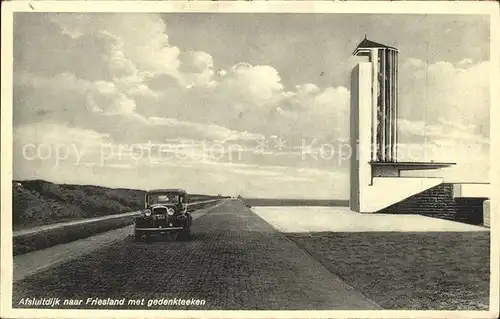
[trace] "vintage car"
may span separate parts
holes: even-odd
[[[187,212],[187,208],[186,191],[181,189],[157,189],[148,191],[145,195],[145,209],[141,211],[141,216],[136,217],[134,231],[136,240],[141,240],[144,238],[147,242],[152,234],[156,234],[163,235],[167,235],[176,239],[181,239],[185,240],[190,238],[190,231],[192,222],[192,218],[191,214]]]

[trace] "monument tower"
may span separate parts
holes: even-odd
[[[455,163],[419,162],[402,162],[398,160],[398,49],[390,46],[371,41],[365,37],[354,51],[353,55],[367,57],[367,61],[358,63],[351,74],[351,146],[353,153],[351,160],[351,185],[350,206],[353,211],[370,213],[376,212],[418,193],[442,183],[443,178],[415,177],[401,177],[401,171],[416,170],[438,169],[450,166]]]
[[[365,37],[352,54],[356,56],[367,56],[371,64],[372,82],[372,144],[373,148],[372,153],[372,161],[385,161],[394,162],[397,158],[396,150],[397,140],[397,118],[398,86],[397,72],[398,58],[398,51],[396,48],[377,43],[369,40]]]

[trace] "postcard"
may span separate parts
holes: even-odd
[[[499,316],[498,181],[498,134],[494,124],[499,114],[499,6],[496,2],[262,1],[15,1],[2,3],[2,87],[1,316],[7,318],[495,318]]]

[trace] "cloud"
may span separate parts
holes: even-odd
[[[489,137],[489,94],[490,90],[489,83],[489,62],[470,64],[463,68],[460,63],[456,65],[446,62],[439,62],[428,65],[423,61],[416,59],[409,59],[402,62],[400,68],[400,101],[399,114],[400,118],[421,121],[428,123],[438,123],[444,120],[455,125],[468,128],[469,132]]]
[[[398,146],[398,161],[404,161],[417,162],[421,161],[428,162],[444,162],[455,163],[452,167],[435,171],[417,172],[408,172],[404,175],[411,176],[422,176],[443,177],[446,182],[486,182],[490,180],[490,160],[489,156],[490,152],[490,143],[489,138],[483,136],[482,134],[474,133],[473,126],[465,126],[460,123],[449,121],[441,118],[437,122],[429,124],[423,121],[400,120],[399,126],[402,143],[401,141]]]
[[[169,153],[188,156],[184,161],[158,159],[154,165],[147,161],[109,162],[114,173],[121,172],[137,185],[147,185],[147,176],[154,177],[158,164],[168,166],[169,181],[183,180],[184,185],[216,190],[210,182],[221,181],[241,191],[249,189],[258,194],[272,194],[272,186],[284,193],[296,195],[311,188],[324,187],[324,194],[337,192],[335,187],[345,189],[344,177],[347,171],[347,161],[303,159],[299,148],[304,143],[313,143],[316,150],[325,142],[339,150],[349,137],[350,89],[338,83],[295,83],[285,86],[283,70],[262,61],[244,62],[228,65],[216,60],[210,53],[195,49],[184,50],[170,43],[168,26],[158,14],[75,14],[21,14],[16,17],[14,97],[14,117],[17,139],[26,139],[28,132],[40,132],[42,139],[52,143],[85,140],[85,134],[97,145],[108,142],[113,148],[121,143],[144,145],[149,141],[176,145]],[[465,59],[458,63],[440,62],[429,64],[417,58],[402,59],[400,70],[400,143],[414,146],[425,141],[433,145],[455,145],[461,141],[476,145],[489,148],[489,76],[488,63]],[[200,147],[199,142],[206,140],[223,145],[238,144],[245,153],[239,167],[230,166],[227,158],[216,160],[205,157],[189,157],[187,153]],[[274,148],[261,153],[255,152],[259,141],[270,136],[281,137],[287,141],[287,148],[278,153]],[[41,162],[38,171],[29,166],[31,162],[17,165],[18,173],[37,174],[45,171],[54,178],[58,171]],[[76,168],[83,180],[86,174],[99,181],[105,176],[113,178],[101,167]],[[352,57],[336,66],[345,71],[357,61]],[[145,169],[144,178],[126,170],[132,167],[139,170]],[[289,167],[285,174],[276,172],[272,166]],[[318,174],[298,170],[306,167],[317,169]],[[193,141],[191,148],[183,147],[181,141]],[[286,181],[297,184],[284,189],[280,187]],[[89,153],[100,151],[87,142]],[[206,179],[201,186],[196,176]],[[57,127],[57,131],[50,130],[50,125]],[[64,169],[70,174],[69,164]],[[272,182],[273,177],[282,182]],[[180,173],[191,175],[183,178]],[[231,152],[224,148],[225,155]]]
[[[61,176],[57,176],[59,167],[76,167],[85,163],[99,163],[101,159],[100,156],[100,147],[105,144],[111,141],[110,136],[90,130],[72,127],[63,124],[49,123],[38,123],[36,124],[26,124],[15,126],[13,134],[13,165],[14,175],[24,178],[47,178],[50,180],[57,180]]]
[[[107,113],[130,114],[134,113],[136,105],[135,101],[129,98],[123,93],[119,91],[114,83],[101,81],[98,81],[93,84],[91,93],[87,95],[89,105],[91,106],[92,110],[103,111]]]
[[[164,128],[168,127],[179,132],[185,131],[190,133],[195,136],[208,138],[212,140],[217,140],[220,142],[239,140],[253,140],[266,138],[261,134],[244,131],[237,131],[213,124],[207,124],[182,121],[172,118],[150,117],[148,120],[148,124]]]
[[[222,83],[223,89],[226,94],[230,94],[237,95],[242,103],[251,103],[252,106],[259,107],[270,105],[277,102],[276,99],[279,99],[279,95],[283,89],[283,85],[281,83],[281,79],[277,71],[273,67],[262,65],[253,66],[247,63],[239,63],[232,67],[230,75],[225,77]]]
[[[431,160],[457,163],[453,167],[440,170],[408,174],[417,174],[421,176],[443,176],[447,182],[489,181],[490,161],[489,157],[490,143],[489,133],[490,121],[489,109],[490,105],[489,96],[489,71],[487,62],[475,63],[468,59],[455,64],[444,62],[428,64],[424,61],[415,58],[403,61],[400,67],[400,103],[398,128],[400,133],[399,138],[403,151],[398,152],[400,160],[427,161]]]
[[[17,87],[17,96],[22,95],[25,104],[31,103],[30,97],[37,96],[37,102],[43,106],[43,112],[55,114],[63,118],[72,116],[60,111],[68,107],[92,113],[132,115],[137,114],[138,118],[158,117],[177,118],[181,121],[197,123],[214,123],[229,130],[256,132],[263,134],[275,134],[281,131],[296,135],[298,141],[301,134],[322,138],[328,128],[320,123],[320,118],[329,112],[328,123],[338,131],[344,122],[336,113],[347,109],[348,91],[342,87],[322,89],[311,83],[297,86],[295,92],[286,91],[277,70],[270,66],[239,63],[228,69],[219,71],[220,76],[214,77],[216,67],[211,55],[201,51],[181,51],[169,43],[166,24],[157,15],[100,14],[51,14],[42,16],[34,22],[24,24],[25,17],[19,22],[20,30],[27,32],[29,26],[40,33],[40,42],[30,38],[21,42],[17,74],[24,72],[50,86],[53,93],[51,99],[40,85],[25,82]],[[73,62],[49,66],[50,72],[42,72],[35,67],[54,60],[69,61]],[[285,105],[304,109],[311,116],[290,113],[286,116],[280,116],[281,110],[295,111]],[[83,119],[93,122],[80,124],[95,129],[95,116],[85,114]],[[22,57],[26,51],[37,52],[28,63]],[[142,27],[130,33],[130,23],[136,23]],[[73,96],[55,102],[57,95]],[[93,61],[85,60],[87,50]],[[63,77],[69,78],[68,84],[61,83]],[[17,118],[28,119],[27,113]],[[273,123],[262,120],[266,118],[272,119]],[[93,73],[83,74],[79,69]],[[31,119],[38,118],[36,114],[32,114]],[[53,105],[61,105],[55,111]],[[53,47],[59,48],[55,53]]]
[[[64,115],[73,116],[82,112],[116,113],[121,114],[132,114],[135,109],[135,101],[129,98],[118,88],[114,82],[109,82],[100,80],[93,82],[78,78],[74,74],[68,73],[59,73],[50,78],[24,72],[18,72],[15,76],[15,87],[14,91],[15,99],[20,103],[16,105],[16,111],[24,111],[23,115],[18,117],[25,121],[30,119],[34,121],[37,117],[37,109],[49,113],[59,113],[59,115]],[[34,110],[35,114],[28,115],[29,112],[33,113]]]
[[[15,70],[24,70],[51,78],[59,72],[70,73],[80,79],[92,81],[99,80],[110,80],[114,77],[130,75],[135,72],[135,65],[125,58],[122,51],[123,41],[115,35],[101,30],[89,29],[88,33],[83,34],[77,37],[73,37],[65,33],[61,26],[54,23],[50,20],[55,15],[35,14],[22,14],[16,17],[16,31],[14,44],[16,60],[14,64]]]
[[[450,140],[450,142],[454,141],[456,143],[476,143],[489,144],[489,139],[480,134],[474,133],[475,126],[466,126],[460,123],[448,121],[448,120],[442,118],[437,121],[429,123],[418,120],[414,120],[400,119],[398,122],[398,129],[400,133],[400,139],[407,142],[415,141],[419,141],[423,139],[427,141],[431,140],[444,139]]]
[[[430,141],[425,144],[420,143],[412,144],[400,144],[398,152],[398,160],[403,161],[410,161],[441,162],[454,163],[451,167],[437,170],[404,172],[403,176],[415,176],[438,177],[444,178],[445,182],[490,182],[490,150],[488,144],[457,143],[455,140],[447,139],[439,139]]]
[[[184,85],[189,86],[202,85],[200,86],[211,85],[215,85],[215,82],[211,80],[214,75],[214,64],[212,56],[205,52],[197,51],[188,51],[180,54],[179,58],[181,65],[180,63],[179,71],[183,79]]]
[[[473,64],[473,60],[469,58],[468,58],[461,60],[458,64],[458,65],[463,66],[465,66]]]
[[[13,135],[16,145],[23,145],[28,143],[54,145],[58,143],[65,144],[77,143],[82,146],[88,146],[97,145],[109,141],[110,135],[101,133],[90,130],[72,127],[62,124],[36,123],[38,124],[23,125],[15,126]]]
[[[180,51],[177,47],[170,45],[166,31],[166,27],[159,15],[151,14],[115,14],[107,13],[105,14],[64,14],[50,15],[50,19],[61,27],[66,34],[70,34],[77,38],[84,36],[89,33],[98,32],[110,35],[121,40],[121,47],[124,57],[134,63],[140,70],[152,72],[158,72],[170,74],[176,74],[179,66],[179,57]]]
[[[211,158],[200,159],[197,155],[200,149],[194,145],[173,141],[169,144],[172,152],[168,158],[159,156],[153,151],[151,156],[147,153],[148,145],[123,145],[114,143],[110,136],[93,131],[70,127],[66,125],[34,124],[17,126],[14,133],[14,179],[40,178],[58,182],[64,182],[105,185],[113,187],[133,187],[145,189],[161,187],[167,184],[186,188],[191,192],[201,192],[211,194],[221,193],[235,195],[239,193],[255,196],[282,197],[310,197],[310,189],[315,189],[314,198],[346,198],[347,192],[345,187],[338,188],[334,185],[347,185],[347,175],[338,173],[316,169],[290,167],[282,165],[261,165],[242,162],[215,161]],[[25,145],[32,146],[23,151]],[[39,147],[42,153],[36,153]],[[160,173],[162,178],[158,179]]]

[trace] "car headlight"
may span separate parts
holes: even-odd
[[[152,213],[150,209],[146,209],[144,212],[145,216],[149,216],[147,217],[151,216],[151,212]]]
[[[173,208],[168,208],[167,210],[167,214],[171,216],[174,215],[174,211],[175,212]]]

